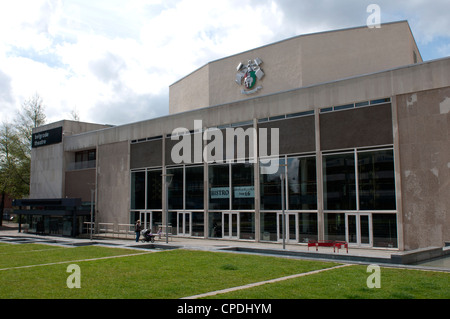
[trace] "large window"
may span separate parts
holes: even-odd
[[[232,186],[233,192],[232,209],[240,210],[241,209],[254,209],[254,168],[253,164],[244,163],[240,164],[231,164],[232,174]]]
[[[372,214],[373,232],[373,246],[375,247],[398,248],[397,235],[397,214]]]
[[[396,210],[395,187],[395,178],[393,150],[377,150],[375,151],[358,151],[355,156],[355,152],[326,155],[323,156],[323,168],[324,206],[325,210]],[[355,166],[355,158],[357,159],[357,169]],[[356,188],[358,183],[358,191]]]
[[[280,176],[285,170],[284,166],[285,160],[280,158],[278,168],[276,172],[269,174],[265,169],[265,165],[261,162],[260,185],[260,200],[261,210],[282,210],[281,193],[281,180]]]
[[[356,210],[356,194],[355,171],[355,162],[354,153],[346,153],[344,154],[324,155],[323,160],[324,190],[324,206],[325,210]]]
[[[325,213],[324,216],[324,222],[325,240],[335,240],[344,241],[346,240],[345,221],[345,213]]]
[[[288,207],[289,210],[317,210],[317,194],[316,171],[316,161],[315,157],[305,157],[303,158],[288,158],[287,165],[288,195],[289,200]]]
[[[141,171],[137,172],[132,172],[131,175],[131,209],[145,209],[145,171]]]
[[[183,193],[184,189],[183,184],[184,186],[183,179],[184,177],[183,168],[171,168],[166,170],[168,175],[173,175],[172,180],[168,188],[168,202],[169,209],[183,209]]]
[[[307,242],[310,240],[317,240],[318,238],[318,224],[317,213],[299,213],[298,225],[299,227],[299,242]]]
[[[209,210],[228,210],[230,207],[230,184],[229,180],[230,178],[229,165],[210,165],[209,168]]]
[[[394,162],[392,150],[382,150],[384,151],[359,152],[358,155],[359,190],[360,210],[396,210],[395,189]]]
[[[151,170],[147,172],[147,209],[162,209],[162,170]]]
[[[185,178],[186,196],[185,201],[186,209],[203,209],[204,205],[204,166],[196,166],[194,167],[185,167]]]

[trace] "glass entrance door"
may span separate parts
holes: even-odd
[[[285,219],[286,217],[285,226],[285,238],[286,242],[298,242],[298,226],[297,228],[298,222],[298,214],[296,213],[285,213]],[[283,215],[282,213],[278,213],[277,223],[278,225],[277,230],[278,240],[281,241],[283,240]]]
[[[371,246],[372,244],[371,225],[370,218],[369,214],[346,214],[346,241],[350,244],[361,246]]]
[[[192,216],[191,212],[178,212],[178,235],[181,236],[191,236],[192,228]]]
[[[140,218],[142,230],[146,229],[150,229],[152,232],[152,213],[150,212],[140,212]]]
[[[238,213],[231,213],[227,212],[222,214],[224,215],[222,216],[223,220],[222,225],[223,229],[222,230],[223,238],[235,239],[239,238],[239,217]]]

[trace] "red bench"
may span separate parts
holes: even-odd
[[[333,247],[333,251],[336,252],[336,247],[339,253],[339,249],[343,247],[346,248],[346,252],[348,253],[348,243],[344,241],[324,240],[311,240],[309,241],[308,242],[308,250],[309,252],[309,247],[316,247],[316,251],[318,251],[318,247]]]

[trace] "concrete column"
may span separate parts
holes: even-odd
[[[318,221],[318,239],[323,241],[324,237],[324,205],[323,182],[323,175],[322,158],[320,138],[320,112],[317,107],[315,110],[315,137],[316,159],[316,175],[317,199]]]
[[[403,225],[402,202],[401,174],[400,159],[399,129],[398,121],[397,96],[391,96],[392,117],[393,133],[393,141],[394,145],[393,149],[394,153],[394,161],[395,183],[396,202],[397,214],[397,227],[398,247],[400,250],[404,250],[404,240]]]
[[[258,242],[260,241],[260,202],[260,185],[259,162],[258,145],[259,141],[258,122],[256,118],[253,121],[253,126],[255,130],[256,134],[254,136],[254,151],[253,149],[255,162],[254,165],[254,196],[255,203],[254,201],[255,209],[255,241]]]

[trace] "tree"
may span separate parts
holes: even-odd
[[[6,194],[11,195],[14,199],[29,195],[31,154],[32,136],[32,129],[45,123],[44,105],[41,97],[36,94],[22,104],[22,108],[14,125],[7,123],[2,123],[0,127],[0,222],[0,226],[2,225],[3,213]]]
[[[36,93],[22,104],[22,109],[18,114],[18,118],[16,127],[20,138],[24,146],[31,152],[32,138],[32,129],[45,124],[46,118],[44,111],[45,109],[42,98]]]

